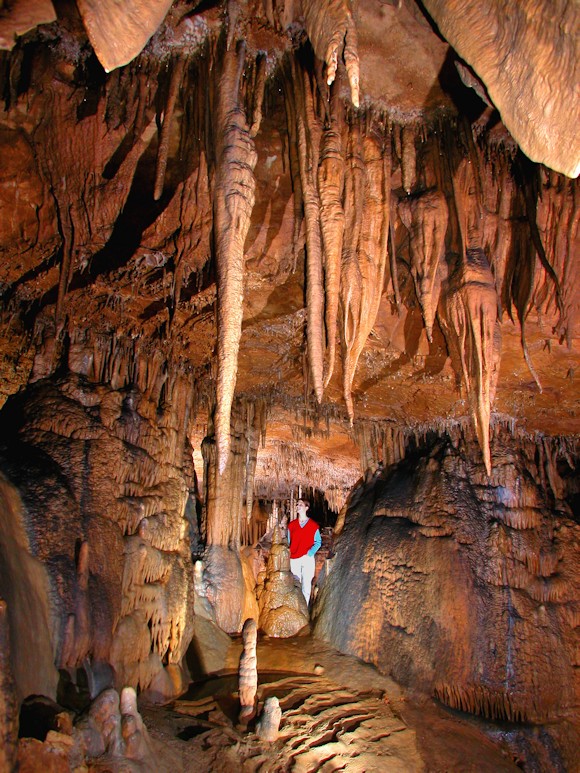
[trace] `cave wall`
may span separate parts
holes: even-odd
[[[109,683],[145,688],[153,683],[161,694],[171,693],[170,684],[182,685],[181,664],[193,632],[193,580],[186,506],[194,487],[191,451],[186,448],[186,429],[192,396],[188,379],[156,357],[138,356],[128,343],[99,339],[81,350],[72,346],[62,369],[39,377],[45,362],[40,354],[36,362],[37,380],[8,402],[2,414],[2,447],[0,455],[3,478],[2,518],[12,539],[3,538],[2,594],[8,599],[17,686],[21,697],[31,693],[55,695],[56,680],[48,662],[69,673],[73,682],[77,682],[77,669],[84,668],[91,692],[97,692]],[[33,634],[44,623],[43,637]],[[14,596],[24,591],[26,604]],[[31,658],[40,666],[31,671]]]
[[[340,649],[372,662],[403,684],[433,696],[450,707],[493,719],[517,723],[541,723],[576,715],[580,693],[578,674],[579,626],[577,555],[580,530],[578,522],[577,442],[512,436],[508,427],[496,426],[492,439],[493,473],[488,481],[474,452],[474,438],[458,429],[454,437],[429,435],[400,463],[375,474],[353,492],[342,531],[335,544],[336,556],[317,600],[315,633]]]

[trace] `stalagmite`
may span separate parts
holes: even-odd
[[[255,620],[250,618],[245,621],[242,631],[243,651],[240,659],[239,668],[239,697],[241,709],[239,717],[241,722],[246,722],[253,716],[254,712],[258,680],[256,648],[257,642],[257,624]]]
[[[253,171],[257,158],[244,111],[239,102],[240,81],[245,61],[245,45],[239,42],[236,52],[232,49],[225,51],[223,57],[223,68],[218,87],[216,115],[216,179],[214,195],[214,227],[218,281],[217,326],[218,331],[217,352],[218,357],[217,400],[215,419],[218,470],[220,474],[225,470],[230,444],[230,415],[236,380],[243,309],[244,269],[244,246],[254,202],[255,182]]]
[[[263,710],[257,725],[256,731],[260,740],[273,743],[278,739],[280,720],[281,722],[282,711],[279,703],[279,699],[275,696],[270,696],[265,701]]]
[[[137,696],[135,690],[131,687],[123,687],[120,697],[121,733],[123,738],[125,757],[137,761],[142,769],[152,771],[156,769],[156,755],[147,730],[137,707]]]
[[[281,535],[281,530],[276,523],[273,533],[271,550],[268,559],[264,586],[260,593],[259,600],[260,615],[259,620],[260,629],[269,636],[283,638],[294,636],[308,624],[308,609],[305,599],[290,570],[290,552],[285,536]]]
[[[334,370],[340,288],[340,273],[345,219],[342,201],[344,185],[344,153],[342,140],[343,130],[342,101],[336,96],[338,89],[334,88],[332,97],[330,121],[323,134],[318,173],[318,187],[320,198],[320,212],[322,236],[324,252],[325,300],[325,308],[327,351],[326,371],[324,379],[324,387],[328,386]]]
[[[444,253],[448,218],[448,209],[445,197],[440,191],[429,191],[415,198],[404,200],[399,204],[399,214],[410,235],[411,269],[418,298],[422,309],[428,340],[432,342],[432,331],[440,293],[440,280],[438,274],[438,267]]]
[[[357,33],[349,0],[323,0],[319,2],[307,2],[305,10],[305,21],[306,29],[314,50],[318,58],[327,64],[327,84],[332,85],[336,75],[339,55],[343,54],[351,90],[351,98],[355,107],[359,108],[359,62],[357,46]]]

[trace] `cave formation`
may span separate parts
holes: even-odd
[[[580,168],[579,6],[564,0],[229,0],[223,3],[191,0],[16,0],[0,3],[0,705],[0,770],[39,770],[58,757],[60,769],[177,770],[577,770],[580,743],[579,408],[578,402],[580,277],[578,175]],[[310,613],[290,573],[283,528],[299,497],[306,497],[323,534]],[[258,684],[239,728],[240,694],[194,696],[198,681],[237,672],[243,627],[258,628]],[[282,710],[279,736],[259,712]]]

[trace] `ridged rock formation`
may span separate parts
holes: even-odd
[[[580,739],[580,728],[572,713],[578,701],[578,579],[575,567],[579,528],[570,508],[577,494],[578,443],[510,436],[510,430],[498,427],[492,438],[493,473],[488,483],[483,465],[473,462],[473,439],[431,436],[431,441],[363,486],[354,496],[340,537],[335,545],[336,558],[316,603],[315,633],[341,649],[374,663],[401,683],[433,695],[450,707],[492,719],[521,723],[519,733],[525,738],[527,723],[564,722],[553,730],[553,769],[568,770],[575,755],[572,738]]]
[[[96,354],[87,352],[83,361],[92,363],[83,376],[75,373],[58,378],[41,379],[12,401],[10,425],[3,424],[2,470],[20,497],[24,528],[29,536],[29,557],[19,563],[7,562],[10,583],[18,587],[22,580],[32,583],[26,565],[36,563],[49,579],[44,588],[35,582],[35,592],[46,609],[48,634],[36,643],[53,650],[36,654],[40,660],[47,657],[76,680],[76,669],[85,668],[91,690],[97,692],[103,663],[112,665],[114,685],[146,688],[165,665],[181,663],[191,638],[192,572],[185,509],[193,474],[186,455],[184,428],[189,405],[180,379],[165,383],[164,375],[154,367],[128,376],[122,364],[122,354],[112,343],[105,360],[116,374],[106,387]],[[48,677],[39,671],[37,692],[48,692],[42,681]]]

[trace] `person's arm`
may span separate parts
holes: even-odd
[[[307,555],[313,557],[320,548],[322,543],[321,541],[321,537],[319,529],[317,529],[314,538],[314,542],[312,547],[308,550]]]

